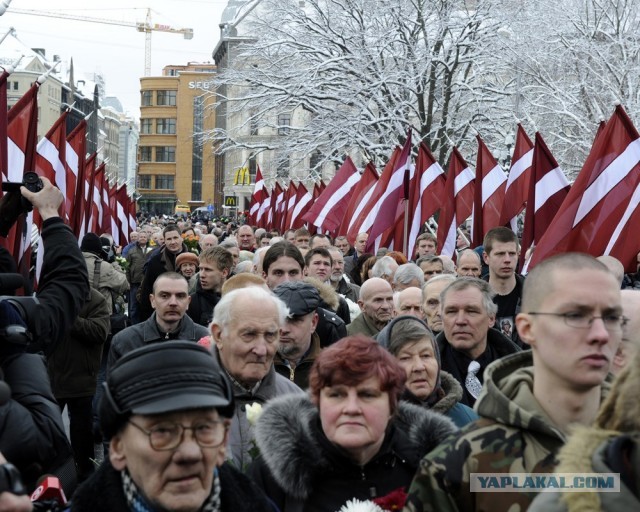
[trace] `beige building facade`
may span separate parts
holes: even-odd
[[[215,109],[211,107],[216,98],[210,93],[210,82],[216,67],[211,64],[190,63],[184,66],[166,66],[162,77],[141,77],[141,111],[136,191],[141,196],[138,200],[139,209],[150,214],[174,214],[177,205],[188,205],[192,210],[214,203],[214,157],[212,144],[203,143],[204,133],[215,127]]]

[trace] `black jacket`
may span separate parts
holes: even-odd
[[[114,469],[110,462],[105,461],[96,472],[79,487],[72,500],[69,510],[73,512],[125,512],[129,510],[124,494],[120,473]],[[221,488],[221,512],[275,512],[276,510],[257,486],[244,475],[227,463],[218,468]]]
[[[102,346],[106,340],[110,329],[110,314],[105,297],[99,292],[92,288],[88,299],[79,314],[69,333],[48,359],[48,368],[54,395],[59,399],[93,396],[96,389],[96,382],[100,366],[102,351]]]
[[[40,279],[36,296],[40,304],[32,315],[36,322],[34,336],[36,342],[30,351],[43,350],[46,355],[50,354],[67,333],[81,309],[88,294],[89,284],[87,269],[84,258],[78,246],[77,240],[70,229],[59,217],[45,220],[41,234],[43,246],[45,250]]]
[[[211,290],[203,290],[200,282],[198,279],[196,285],[196,291],[191,296],[191,301],[186,314],[196,323],[203,326],[208,327],[213,317],[213,311],[220,298],[220,294]]]
[[[71,449],[65,433],[59,408],[52,393],[45,363],[41,355],[22,353],[5,358],[1,363],[4,379],[11,388],[11,399],[0,407],[0,452],[20,470],[27,486],[33,488],[36,479],[46,473],[53,473],[60,477],[66,492],[71,493],[75,484],[75,472],[72,468]],[[75,319],[89,291],[88,277],[85,264],[76,239],[71,231],[60,218],[52,218],[43,222],[42,244],[45,250],[38,294],[39,304],[29,314],[36,342],[29,348],[34,351],[42,349],[49,353],[53,351],[63,338]],[[68,473],[60,471],[63,466],[68,467],[71,463]]]
[[[175,271],[175,260],[178,254],[189,251],[187,247],[183,242],[181,251],[176,254],[169,252],[164,245],[157,253],[153,252],[149,254],[148,258],[144,266],[144,275],[140,287],[139,316],[141,320],[145,320],[149,318],[153,312],[149,296],[152,292],[155,281],[162,273]]]

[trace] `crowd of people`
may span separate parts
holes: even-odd
[[[382,510],[430,511],[451,510],[635,510],[640,504],[638,446],[637,386],[640,369],[640,272],[626,275],[621,263],[611,258],[569,253],[545,259],[524,276],[518,274],[519,237],[505,226],[489,230],[481,247],[468,247],[469,235],[461,228],[454,258],[438,254],[437,240],[429,231],[417,237],[415,255],[383,249],[367,254],[367,233],[360,233],[352,245],[346,236],[331,237],[302,228],[279,233],[243,224],[165,218],[142,221],[126,246],[117,248],[108,234],[88,233],[77,242],[50,207],[56,190],[47,183],[42,193],[23,192],[44,215],[45,261],[37,295],[45,309],[37,345],[0,350],[2,368],[12,397],[3,405],[0,453],[21,472],[27,490],[34,490],[38,474],[59,475],[70,501],[69,510],[340,512],[359,501],[376,503]],[[546,474],[563,473],[620,473],[619,494],[589,492],[547,494],[536,488],[476,492],[474,474]],[[29,356],[43,390],[35,412],[15,365]],[[10,489],[0,489],[0,510],[31,510],[31,504]],[[66,407],[69,418],[69,442],[62,426],[61,414]],[[18,408],[23,417],[10,429],[5,425]],[[39,425],[32,435],[25,418]],[[46,404],[47,426],[39,419]]]

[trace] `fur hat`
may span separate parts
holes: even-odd
[[[191,263],[197,266],[198,268],[199,262],[197,255],[193,253],[189,252],[185,252],[180,254],[176,257],[175,263],[175,267],[176,271],[179,271],[182,264],[187,263]]]

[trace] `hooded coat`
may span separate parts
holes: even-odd
[[[533,395],[533,363],[531,351],[523,351],[503,358],[489,365],[486,370],[484,386],[475,406],[480,419],[461,430],[459,434],[441,445],[423,460],[409,491],[406,510],[410,512],[468,510],[503,511],[526,510],[537,492],[520,492],[478,493],[470,491],[470,473],[552,473],[557,465],[557,454],[566,441],[566,435],[556,427]],[[608,386],[603,382],[602,393],[608,392]]]
[[[441,415],[401,401],[387,429],[383,443],[377,455],[363,466],[358,465],[341,449],[329,441],[322,430],[318,409],[307,395],[288,395],[271,401],[264,410],[256,426],[256,438],[261,456],[251,468],[251,475],[282,512],[334,512],[354,497],[362,500],[384,496],[399,488],[406,488],[414,474],[421,458],[457,429],[452,422]]]

